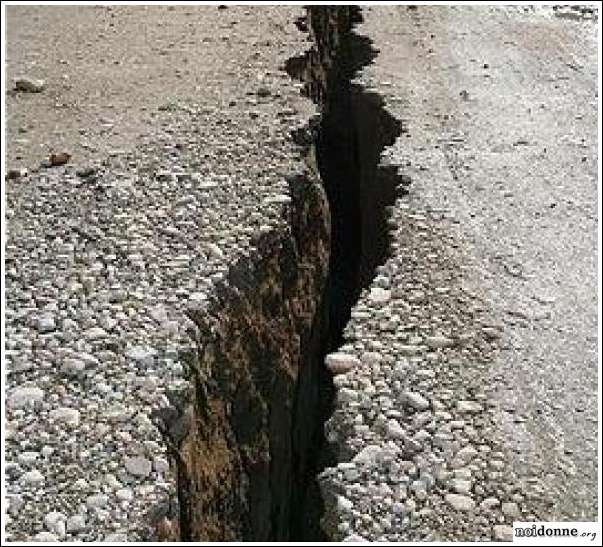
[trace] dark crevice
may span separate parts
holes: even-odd
[[[386,261],[389,251],[388,208],[404,188],[395,168],[380,166],[381,154],[402,132],[401,124],[385,110],[382,98],[352,81],[358,71],[373,61],[377,54],[369,39],[353,33],[353,25],[361,20],[361,9],[354,6],[311,6],[296,27],[310,31],[313,44],[304,56],[290,59],[285,67],[291,77],[303,81],[306,95],[319,105],[320,115],[291,135],[303,153],[310,171],[289,177],[291,207],[284,209],[289,229],[262,232],[255,242],[256,252],[230,265],[227,277],[201,306],[188,309],[190,348],[179,351],[179,358],[188,365],[191,386],[174,395],[174,401],[156,417],[176,470],[178,499],[175,507],[165,511],[162,523],[179,521],[158,537],[194,541],[327,541],[330,537],[321,519],[327,514],[317,478],[323,469],[336,465],[338,456],[325,440],[324,427],[333,410],[334,385],[323,358],[344,343],[344,329],[362,289],[369,286],[377,267]]]
[[[375,274],[376,267],[386,261],[390,245],[387,209],[404,189],[396,168],[380,165],[381,154],[385,148],[393,144],[402,131],[401,123],[385,110],[383,99],[377,94],[368,92],[361,86],[351,82],[358,71],[373,61],[378,53],[368,38],[354,34],[352,25],[361,20],[360,8],[348,7],[343,22],[348,28],[339,29],[338,44],[332,59],[328,58],[324,22],[342,17],[335,7],[312,7],[308,9],[309,26],[315,37],[315,45],[306,55],[289,59],[286,66],[289,76],[305,82],[305,93],[321,107],[321,114],[308,131],[315,151],[317,168],[327,195],[331,216],[331,255],[325,305],[327,331],[321,335],[322,347],[319,363],[307,367],[306,381],[319,384],[311,389],[301,377],[298,387],[298,398],[303,394],[303,400],[298,400],[295,424],[307,418],[304,402],[315,398],[306,398],[309,390],[318,390],[319,418],[312,429],[310,445],[293,442],[294,489],[292,493],[290,539],[296,541],[323,541],[328,539],[320,524],[324,506],[316,476],[326,467],[336,465],[336,455],[329,450],[324,434],[324,425],[332,412],[334,390],[331,376],[323,365],[324,356],[340,347],[344,341],[343,332],[363,288],[368,287]],[[314,75],[322,73],[313,64],[326,62],[326,81],[318,81]]]

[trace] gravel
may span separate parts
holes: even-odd
[[[143,100],[150,121],[141,132],[116,141],[114,150],[76,157],[69,164],[31,172],[27,178],[6,186],[6,390],[6,494],[12,505],[5,533],[10,541],[133,541],[152,536],[149,512],[167,504],[178,507],[167,448],[152,418],[154,410],[171,404],[166,394],[184,394],[189,389],[186,360],[194,349],[194,329],[186,314],[219,295],[227,282],[228,265],[255,253],[263,233],[288,229],[291,198],[286,176],[304,169],[288,133],[315,113],[314,106],[299,95],[299,88],[279,66],[288,58],[306,49],[293,23],[301,8],[267,7],[261,10],[238,6],[219,13],[214,6],[174,8],[173,19],[182,22],[192,10],[196,21],[194,42],[204,60],[203,88],[183,84],[172,100],[163,81],[158,96],[165,107]],[[69,12],[97,32],[98,15],[112,13],[105,8],[39,7],[11,7],[9,18],[48,16],[68,36],[74,24]],[[47,43],[56,26],[32,39],[31,50],[54,56]],[[31,115],[18,109],[36,107],[12,96],[6,110],[21,119]],[[228,29],[229,43],[202,40],[202,36],[215,36],[217,25]],[[151,11],[140,6],[115,11],[138,18]],[[49,81],[45,96],[59,84],[60,73],[43,75]],[[70,46],[60,53],[68,63],[75,62],[76,50]],[[132,24],[128,16],[113,21],[117,31]],[[14,32],[8,39],[13,70],[16,38]],[[152,92],[138,76],[139,89],[129,97]],[[108,56],[119,46],[105,38]],[[65,119],[66,135],[72,135],[73,120]],[[62,150],[64,141],[57,136],[55,144]],[[49,130],[43,138],[54,139]]]
[[[596,266],[596,100],[596,27],[589,18],[569,22],[553,15],[552,9],[516,7],[374,6],[363,10],[365,19],[355,32],[370,38],[379,54],[353,81],[383,96],[387,111],[406,127],[395,144],[384,152],[382,161],[412,182],[409,195],[398,198],[388,220],[392,235],[391,254],[354,307],[338,352],[356,356],[361,364],[335,377],[336,404],[327,426],[327,438],[341,462],[354,462],[356,474],[339,465],[325,468],[318,479],[328,503],[324,521],[334,540],[399,541],[511,541],[513,520],[596,520]],[[357,511],[347,512],[337,498],[343,495]],[[554,32],[564,53],[547,39]]]

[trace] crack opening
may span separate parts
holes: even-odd
[[[206,302],[188,311],[192,347],[180,355],[190,369],[191,398],[183,391],[159,417],[166,442],[171,446],[178,500],[162,519],[174,524],[163,538],[191,541],[327,541],[330,537],[322,518],[326,513],[318,478],[322,470],[337,464],[337,456],[326,440],[323,427],[333,411],[334,384],[324,364],[325,355],[341,347],[352,308],[389,253],[388,210],[403,187],[394,167],[381,166],[381,154],[401,134],[401,124],[388,113],[380,96],[353,82],[356,73],[378,55],[369,39],[353,33],[353,25],[361,20],[361,9],[354,6],[311,6],[297,28],[310,30],[313,45],[304,56],[290,59],[285,67],[291,77],[303,81],[306,95],[319,105],[321,114],[291,136],[301,147],[312,174],[299,173],[289,179],[291,206],[284,209],[288,229],[263,232],[255,241],[256,252],[230,265],[228,275]]]
[[[372,62],[378,53],[372,46],[371,40],[352,32],[353,24],[361,20],[360,8],[350,7],[347,15],[336,8],[312,7],[307,10],[310,26],[315,37],[315,46],[305,56],[292,58],[286,63],[286,70],[292,78],[300,79],[305,83],[304,92],[322,108],[320,118],[311,129],[317,169],[326,191],[331,215],[331,250],[326,298],[328,332],[323,337],[323,345],[312,381],[319,384],[319,418],[315,424],[311,443],[306,446],[294,446],[294,461],[304,460],[304,465],[293,467],[297,474],[291,503],[292,509],[290,539],[296,541],[323,541],[328,539],[320,523],[324,508],[317,475],[325,468],[337,464],[336,455],[329,450],[324,433],[324,425],[332,412],[334,389],[331,375],[323,365],[324,356],[344,344],[344,330],[362,290],[370,285],[377,267],[386,261],[390,246],[390,235],[388,227],[388,208],[405,189],[395,167],[380,165],[381,155],[385,148],[393,144],[402,131],[402,124],[385,110],[383,98],[352,81],[358,71]],[[329,18],[347,17],[333,58],[327,58],[326,45]],[[324,73],[324,63],[328,66],[326,83],[316,76]],[[296,415],[296,423],[304,417]],[[301,457],[299,450],[307,451]]]

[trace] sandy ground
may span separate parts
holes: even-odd
[[[111,152],[129,148],[139,136],[152,131],[152,119],[158,108],[168,108],[175,102],[185,100],[212,103],[228,103],[229,95],[224,86],[227,77],[241,72],[241,67],[256,65],[263,50],[278,46],[275,37],[282,28],[272,28],[272,34],[261,33],[260,25],[249,24],[261,15],[262,9],[241,6],[221,9],[216,6],[80,6],[76,8],[55,6],[8,6],[6,25],[6,113],[7,168],[36,168],[52,152],[69,152],[75,165],[84,165]],[[13,93],[14,79],[23,76],[45,79],[47,86],[43,93]],[[246,80],[254,88],[261,84],[261,72]]]

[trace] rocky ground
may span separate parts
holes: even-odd
[[[319,478],[328,504],[324,524],[334,540],[508,540],[513,520],[597,520],[597,445],[596,276],[597,186],[597,55],[595,18],[587,11],[502,7],[382,6],[365,8],[357,33],[371,38],[380,55],[358,75],[357,82],[383,96],[388,112],[403,123],[404,131],[382,160],[412,180],[410,195],[399,199],[391,210],[392,253],[352,311],[344,345],[325,362],[335,374],[336,406],[326,429],[328,440],[338,449],[339,465],[324,470]],[[223,284],[228,267],[238,258],[255,253],[254,241],[269,230],[286,230],[288,195],[285,177],[297,163],[288,132],[306,122],[315,109],[281,67],[285,60],[306,50],[306,36],[294,24],[302,9],[295,7],[9,7],[7,13],[6,167],[15,171],[6,182],[5,426],[6,540],[134,540],[147,537],[159,511],[170,512],[175,487],[163,441],[152,419],[152,409],[168,407],[170,393],[187,387],[187,372],[179,357],[191,347],[189,308],[199,309]],[[66,165],[47,166],[50,153],[69,153]],[[23,75],[30,79],[14,91],[11,83]]]
[[[5,350],[6,392],[6,537],[10,540],[119,540],[145,537],[150,509],[169,502],[174,489],[163,444],[151,417],[152,409],[169,404],[165,394],[186,382],[178,353],[191,343],[185,309],[201,305],[223,280],[229,264],[242,255],[254,252],[254,240],[267,231],[284,228],[283,210],[290,200],[285,179],[294,157],[288,131],[306,122],[314,108],[279,65],[306,46],[292,21],[301,13],[298,8],[141,8],[91,8],[9,7],[8,81],[19,72],[47,81],[40,93],[19,92],[7,98],[7,165],[32,169],[28,175],[6,181],[6,312]],[[73,159],[65,166],[40,167],[40,159],[52,150],[69,152]],[[125,118],[117,137],[96,118],[109,110]],[[85,114],[78,118],[71,110],[54,110],[56,95],[64,102],[77,101]],[[50,22],[47,33],[32,33],[41,21]],[[150,37],[166,28],[171,31],[158,41]],[[27,136],[27,142],[12,141],[16,133]],[[139,25],[143,19],[151,24],[143,34]],[[102,143],[86,148],[83,141]],[[122,36],[135,42],[127,47]]]
[[[411,195],[398,201],[393,211],[394,242],[392,255],[354,309],[342,353],[332,358],[341,361],[336,411],[329,424],[329,437],[348,458],[322,475],[323,488],[333,496],[330,524],[337,538],[380,540],[510,539],[514,520],[597,520],[597,289],[596,285],[597,179],[597,71],[596,20],[590,12],[512,7],[397,7],[364,9],[365,22],[356,31],[371,38],[380,55],[357,79],[386,98],[387,109],[405,125],[403,133],[384,159],[412,179]]]

